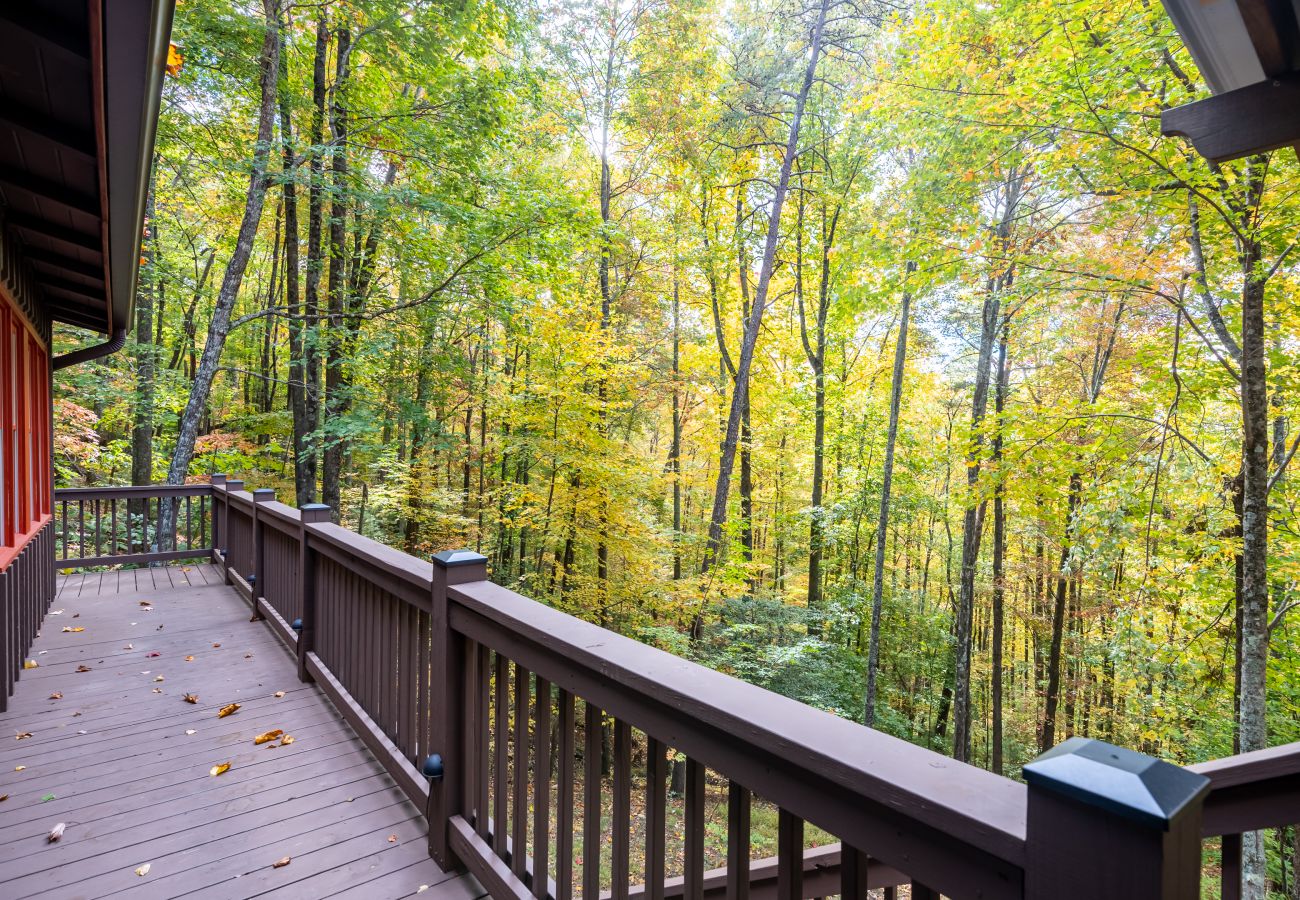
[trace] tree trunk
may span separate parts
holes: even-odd
[[[725,434],[720,455],[707,543],[701,566],[702,573],[706,574],[720,553],[724,526],[726,521],[731,476],[734,465],[742,415],[748,403],[749,381],[754,352],[764,312],[780,234],[781,211],[788,191],[790,176],[797,149],[803,114],[821,53],[823,31],[829,2],[822,0],[811,36],[811,47],[801,89],[797,97],[776,189],[773,197],[764,253],[752,309],[745,326]]]
[[[151,186],[147,196],[145,221],[148,230],[142,251],[144,262],[141,268],[140,289],[137,296],[135,329],[136,393],[133,409],[132,450],[132,485],[148,485],[153,483],[153,456],[152,451],[156,361],[157,347],[153,340],[154,304],[158,266],[154,192]],[[132,508],[134,514],[144,510]]]
[[[1044,713],[1039,741],[1040,752],[1045,752],[1055,746],[1056,716],[1059,703],[1061,658],[1070,576],[1070,559],[1075,525],[1081,490],[1081,476],[1077,473],[1072,473],[1069,479],[1067,510],[1052,618],[1051,642],[1047,664],[1047,683]]]
[[[268,185],[267,166],[271,148],[279,64],[278,16],[280,0],[263,0],[266,28],[260,56],[260,101],[257,130],[245,208],[234,251],[227,265],[210,323],[204,348],[181,420],[175,449],[168,472],[168,484],[183,484],[189,471],[200,421],[204,413],[230,327],[231,315],[253,247]],[[160,533],[169,537],[175,528],[175,505],[164,502],[160,517]]]
[[[869,728],[874,726],[879,660],[880,627],[883,603],[884,535],[888,525],[894,460],[904,376],[911,301],[910,287],[905,284],[902,296],[900,319],[890,393],[890,413],[885,450],[875,552],[870,631],[868,647],[867,677],[864,722]],[[916,263],[907,261],[905,278],[916,270]]]
[[[329,36],[325,18],[322,12],[317,22],[313,63],[311,131],[309,141],[311,147],[309,161],[307,258],[305,276],[303,354],[303,407],[304,452],[300,479],[310,497],[315,498],[319,471],[319,439],[316,435],[321,419],[321,380],[320,285],[324,264],[323,258],[324,160],[320,150],[324,140],[324,127],[327,92],[326,85]]]
[[[329,329],[325,341],[325,386],[324,405],[326,422],[337,428],[343,405],[344,328],[348,304],[346,296],[348,192],[348,120],[343,95],[347,83],[351,36],[350,30],[345,27],[338,30],[335,79],[331,89],[330,117],[332,194],[329,224],[329,261],[327,280]],[[322,477],[322,501],[331,508],[333,518],[337,523],[341,518],[341,477],[345,442],[340,434],[326,436],[323,454]]]
[[[1003,663],[1005,574],[1004,570],[1006,522],[1004,497],[1005,481],[1002,470],[1003,434],[1003,417],[1009,378],[1007,366],[1007,330],[1004,326],[999,343],[995,397],[995,431],[992,453],[992,465],[996,479],[994,490],[994,510],[992,612],[992,631],[991,666],[992,670],[991,701],[991,769],[996,774],[1003,775]]]

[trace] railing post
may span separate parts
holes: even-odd
[[[330,506],[318,503],[311,503],[300,507],[300,523],[298,553],[299,608],[301,612],[301,624],[298,630],[297,648],[298,676],[301,682],[308,682],[312,680],[307,668],[307,654],[314,649],[315,627],[317,621],[316,606],[315,563],[309,544],[309,524],[330,522]]]
[[[463,812],[468,766],[464,725],[466,717],[467,656],[464,639],[454,633],[450,628],[448,586],[487,580],[486,557],[472,551],[461,550],[440,552],[433,559],[431,632],[433,668],[429,700],[433,725],[431,754],[423,769],[431,778],[427,815],[430,854],[445,871],[457,866],[458,862],[449,845],[448,819]],[[432,758],[441,755],[441,766]]]
[[[1113,900],[1195,900],[1200,897],[1201,846],[1200,829],[1202,806],[1210,784],[1209,779],[1172,764],[1099,741],[1076,737],[1068,740],[1023,767],[1028,793],[1025,900],[1080,900],[1103,897]]]
[[[210,475],[212,507],[211,505],[213,560],[215,562],[217,555],[221,552],[222,542],[225,538],[224,510],[226,509],[225,495],[227,476],[222,473]],[[220,498],[222,512],[218,512],[218,498]]]
[[[230,494],[243,491],[244,483],[242,479],[228,479],[225,486],[226,490],[223,527],[223,540],[225,545],[222,549],[223,562],[225,566],[227,584],[231,583],[230,574],[229,544],[230,540],[229,520]]]
[[[264,562],[263,527],[261,523],[258,508],[261,503],[269,502],[275,500],[275,493],[273,489],[262,488],[253,490],[252,523],[252,571],[248,579],[251,591],[251,600],[256,618],[262,619],[258,605],[258,599],[264,586]]]

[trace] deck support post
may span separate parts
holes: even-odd
[[[486,557],[472,551],[460,550],[439,552],[433,559],[431,624],[433,669],[429,700],[433,726],[431,752],[442,756],[443,776],[431,781],[427,810],[429,853],[444,870],[461,867],[449,841],[449,819],[466,812],[465,797],[471,760],[467,748],[469,737],[465,728],[468,677],[465,639],[450,628],[448,586],[487,580]]]
[[[1181,900],[1200,897],[1201,845],[1200,830],[1202,806],[1209,789],[1209,779],[1169,763],[1100,741],[1075,737],[1023,767],[1028,793],[1025,900],[1076,900],[1104,897],[1114,900]]]
[[[225,538],[225,529],[224,512],[226,508],[225,495],[227,476],[221,473],[210,475],[211,494],[212,544],[212,561],[217,563],[222,547],[222,542]],[[220,502],[220,512],[217,506]]]
[[[314,650],[315,628],[317,617],[315,572],[315,559],[309,543],[310,539],[309,526],[314,523],[331,522],[330,506],[318,503],[309,503],[300,508],[300,525],[298,550],[299,596],[298,607],[301,611],[302,626],[298,633],[297,646],[297,659],[298,677],[301,682],[309,682],[313,680],[307,668],[307,654]]]
[[[255,614],[258,619],[262,618],[258,606],[259,596],[264,587],[264,526],[261,522],[258,510],[259,504],[275,500],[275,493],[273,489],[262,488],[253,490],[252,525],[253,553],[252,566],[253,570],[249,579],[251,590],[251,600]]]

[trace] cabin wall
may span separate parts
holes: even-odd
[[[5,708],[14,683],[27,663],[27,653],[54,595],[54,562],[52,452],[53,436],[51,390],[50,324],[37,300],[30,273],[18,245],[0,224],[0,667],[3,671],[3,688],[0,692],[0,711]]]

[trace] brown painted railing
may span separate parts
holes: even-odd
[[[424,562],[331,524],[325,507],[297,509],[213,476],[214,561],[297,656],[300,676],[318,683],[410,797],[427,810],[431,853],[443,866],[464,865],[497,897],[600,899],[867,897],[867,890],[909,884],[912,898],[1199,898],[1203,837],[1226,836],[1224,897],[1232,897],[1234,835],[1300,821],[1300,744],[1184,769],[1095,741],[1073,739],[1025,768],[1027,785],[992,775],[638,643],[542,605],[489,582],[483,556],[455,551]],[[754,812],[775,813],[776,855],[753,860]],[[707,857],[709,830],[726,834],[725,860]],[[681,823],[682,853],[669,848],[670,820]],[[805,826],[815,826],[827,844],[807,850]]]
[[[15,681],[19,678],[28,659],[27,654],[53,598],[55,590],[54,553],[56,529],[52,519],[36,532],[0,572],[0,666],[3,670],[3,689],[0,693],[0,712],[5,712]]]
[[[211,487],[205,483],[177,486],[159,486],[57,489],[54,498],[54,519],[57,525],[55,557],[58,567],[77,567],[158,562],[210,556],[213,548]],[[159,525],[165,504],[173,504],[176,525],[170,533],[163,533]]]

